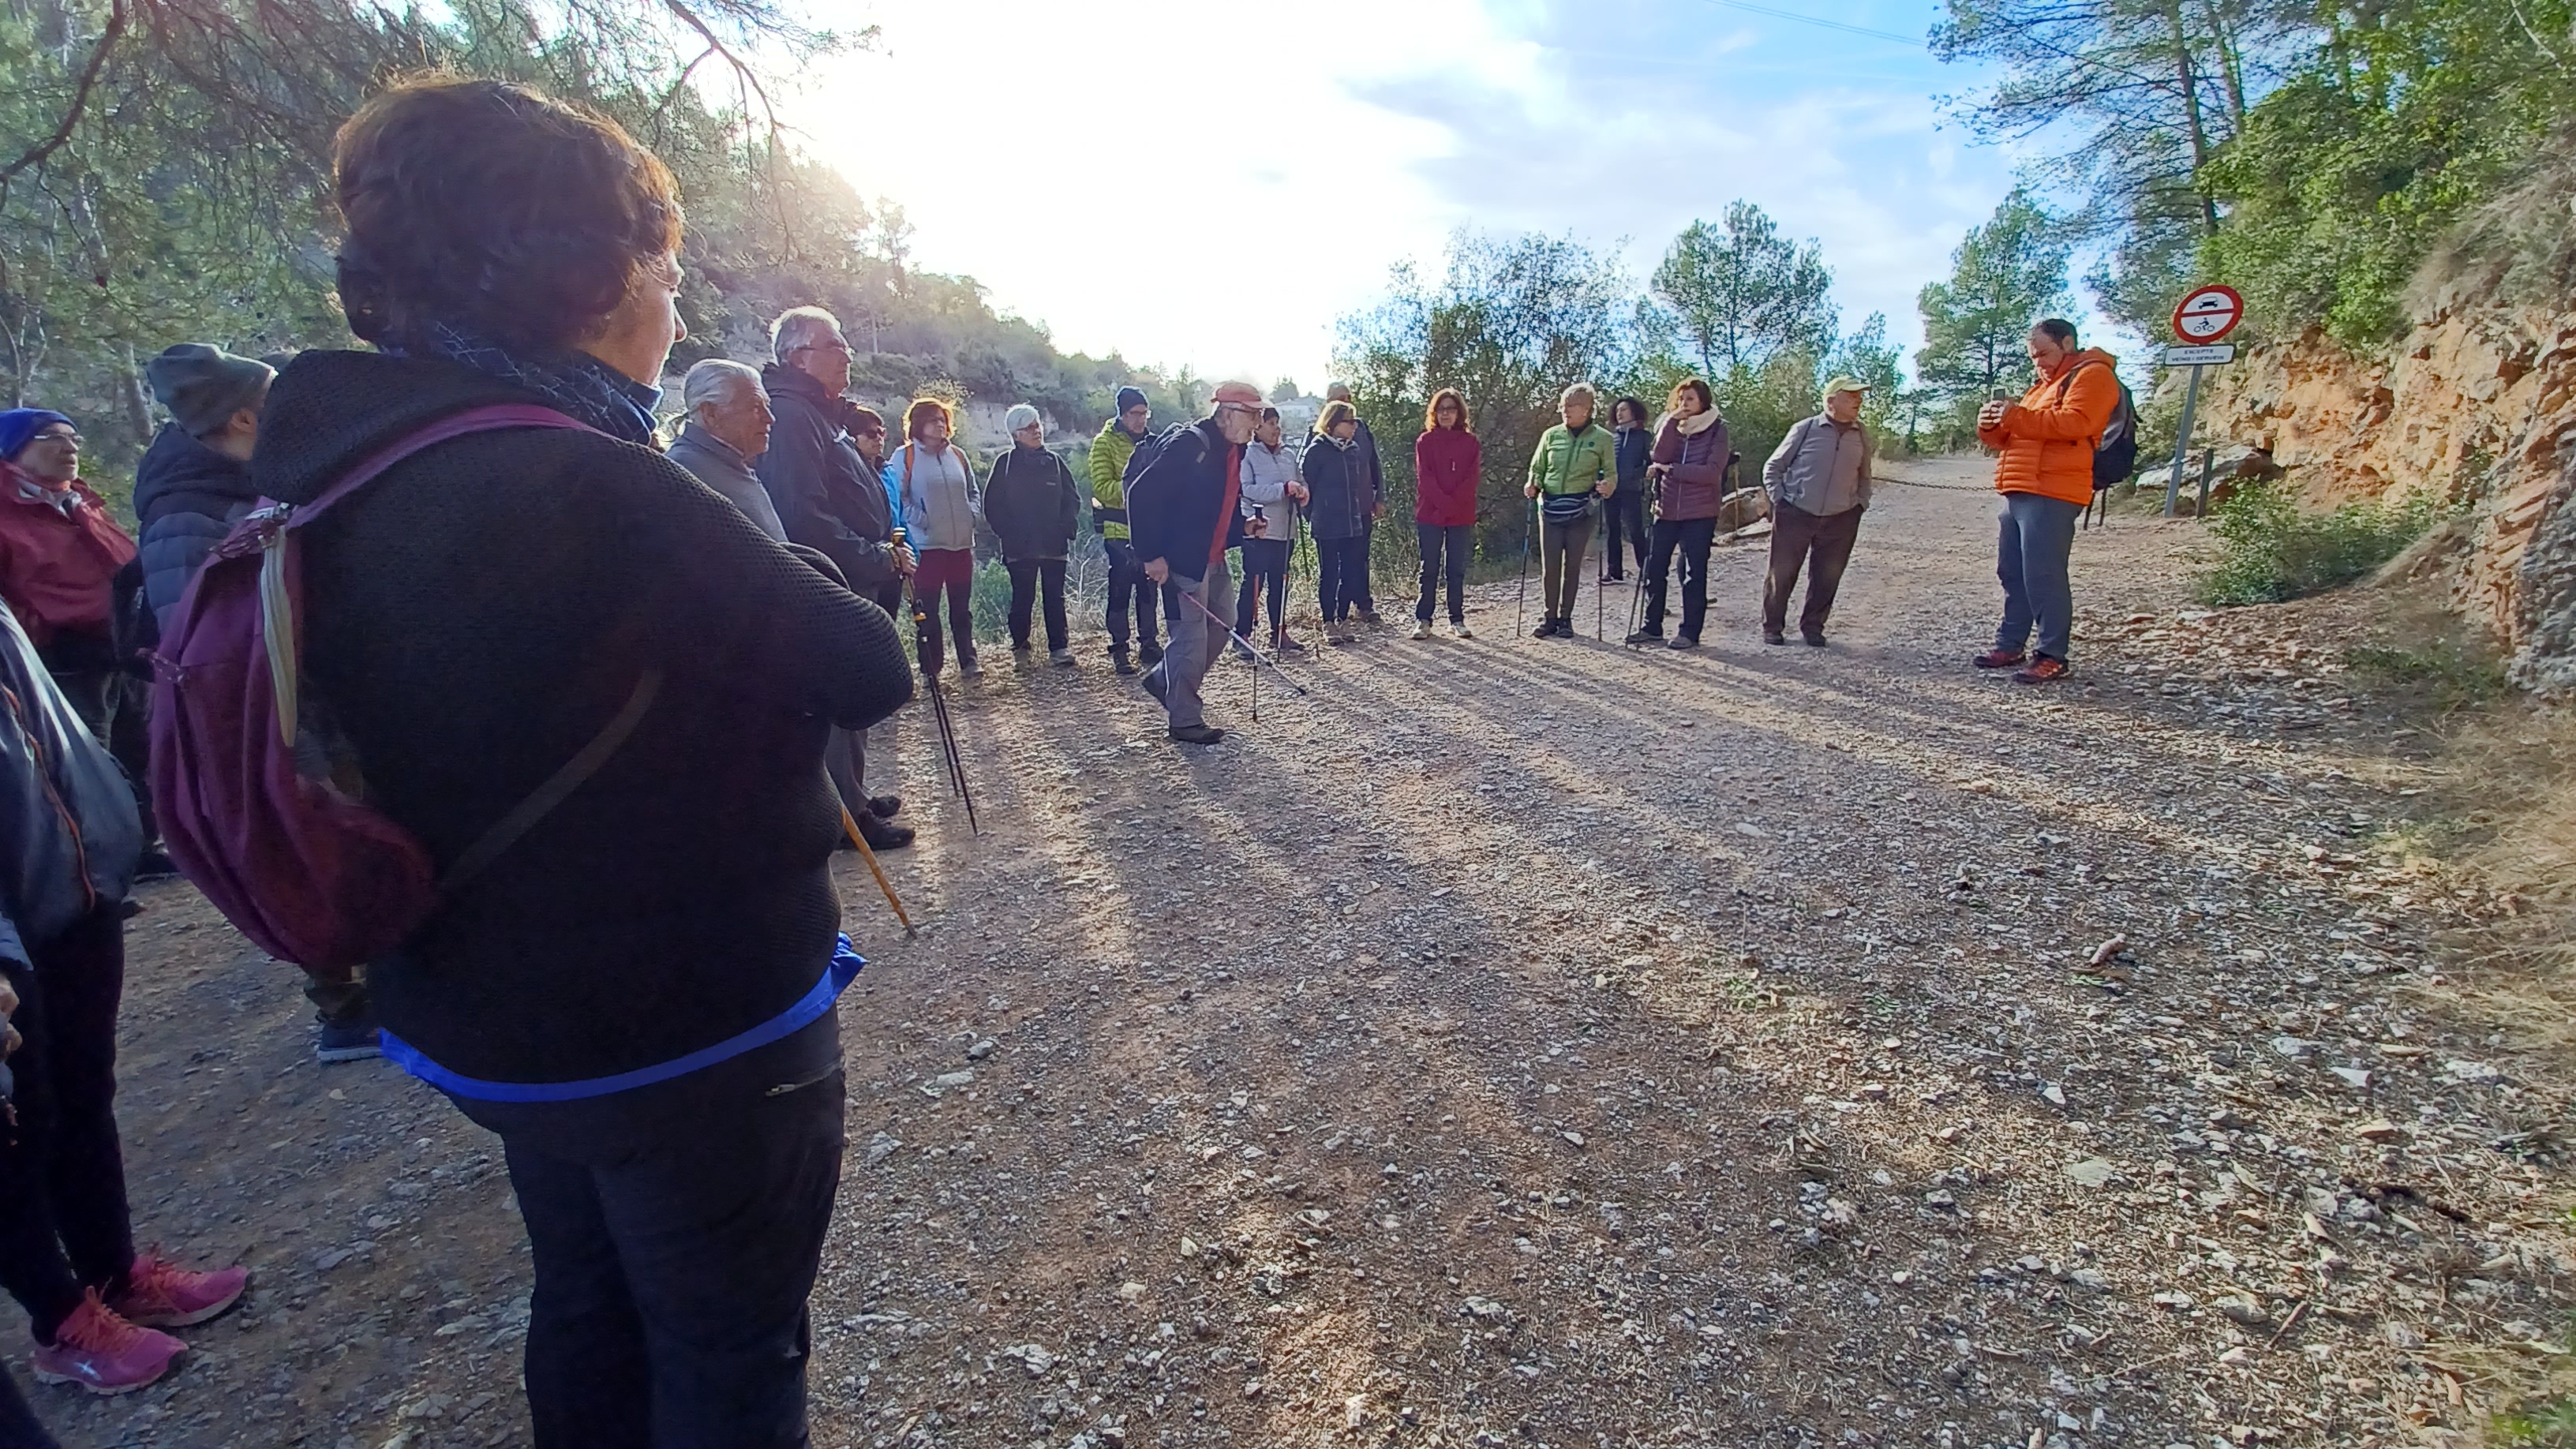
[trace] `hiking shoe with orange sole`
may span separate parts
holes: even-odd
[[[2034,656],[2028,667],[2016,671],[2011,677],[2016,684],[2037,685],[2057,682],[2071,675],[2071,667],[2062,660],[2046,655]]]
[[[2028,655],[2021,651],[2009,651],[1997,648],[1974,657],[1971,663],[1980,670],[2016,669],[2027,663]]]
[[[108,1396],[130,1393],[162,1379],[186,1345],[168,1334],[135,1325],[107,1307],[92,1289],[77,1309],[58,1326],[54,1343],[36,1345],[29,1365],[40,1383],[75,1385],[92,1394]]]
[[[248,1270],[237,1266],[206,1272],[186,1271],[149,1249],[138,1254],[129,1272],[127,1287],[107,1305],[126,1321],[148,1328],[190,1327],[221,1315],[236,1304],[247,1287]]]

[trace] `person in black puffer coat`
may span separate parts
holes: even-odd
[[[590,431],[512,430],[459,436],[406,459],[299,532],[307,686],[352,745],[373,805],[416,836],[442,871],[594,739],[658,675],[640,722],[601,766],[369,974],[388,1054],[502,1139],[536,1279],[523,1371],[535,1444],[545,1449],[651,1445],[799,1449],[806,1444],[807,1306],[840,1177],[846,1106],[833,994],[848,981],[830,865],[842,817],[822,762],[830,729],[863,730],[909,701],[911,675],[893,621],[772,540],[728,501],[651,448],[654,386],[677,339],[679,208],[669,172],[608,119],[501,82],[432,78],[398,84],[367,103],[338,136],[335,192],[347,225],[338,289],[353,332],[383,352],[306,351],[276,379],[251,476],[264,495],[309,502],[360,460],[444,416],[493,403],[544,404]]]

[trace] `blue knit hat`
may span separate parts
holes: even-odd
[[[1147,404],[1148,400],[1141,390],[1133,386],[1123,386],[1116,393],[1115,412],[1122,414],[1134,407]]]
[[[42,409],[21,408],[0,411],[0,461],[13,461],[40,429],[55,423],[74,426],[72,419],[58,412]]]

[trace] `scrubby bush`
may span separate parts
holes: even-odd
[[[2331,588],[2365,575],[2395,556],[2434,523],[2440,504],[2430,493],[2416,492],[2392,503],[2355,502],[2319,514],[2302,511],[2291,493],[2276,483],[2247,484],[2212,509],[2212,526],[2220,541],[2220,556],[2199,582],[2204,602],[2228,606],[2281,601]]]

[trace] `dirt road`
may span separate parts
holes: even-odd
[[[995,676],[958,696],[983,836],[942,799],[924,715],[890,730],[922,844],[891,862],[924,934],[901,940],[860,871],[843,871],[847,923],[875,964],[843,1003],[852,1088],[847,1181],[815,1306],[818,1445],[2182,1445],[2423,1443],[2485,1419],[2520,1342],[2556,1336],[2569,1285],[2556,1140],[2565,1084],[2447,1024],[2426,942],[2466,901],[2372,844],[2440,767],[2300,635],[2316,610],[2197,619],[2183,604],[2190,527],[2126,518],[2078,540],[2078,682],[2033,692],[1966,669],[1994,614],[1990,496],[1896,485],[1870,512],[1829,649],[1764,648],[1754,634],[1759,545],[1720,557],[1707,648],[1690,655],[1618,647],[1625,594],[1609,599],[1608,643],[1515,639],[1510,584],[1481,592],[1472,643],[1380,633],[1296,665],[1309,699],[1266,688],[1253,726],[1239,664],[1210,683],[1222,748],[1178,751],[1145,696],[1101,667]],[[145,1236],[255,1265],[257,1292],[168,1384],[123,1401],[40,1400],[76,1445],[434,1446],[526,1443],[515,1378],[528,1268],[495,1142],[384,1066],[314,1067],[294,985],[176,886],[134,924],[123,1107]]]

